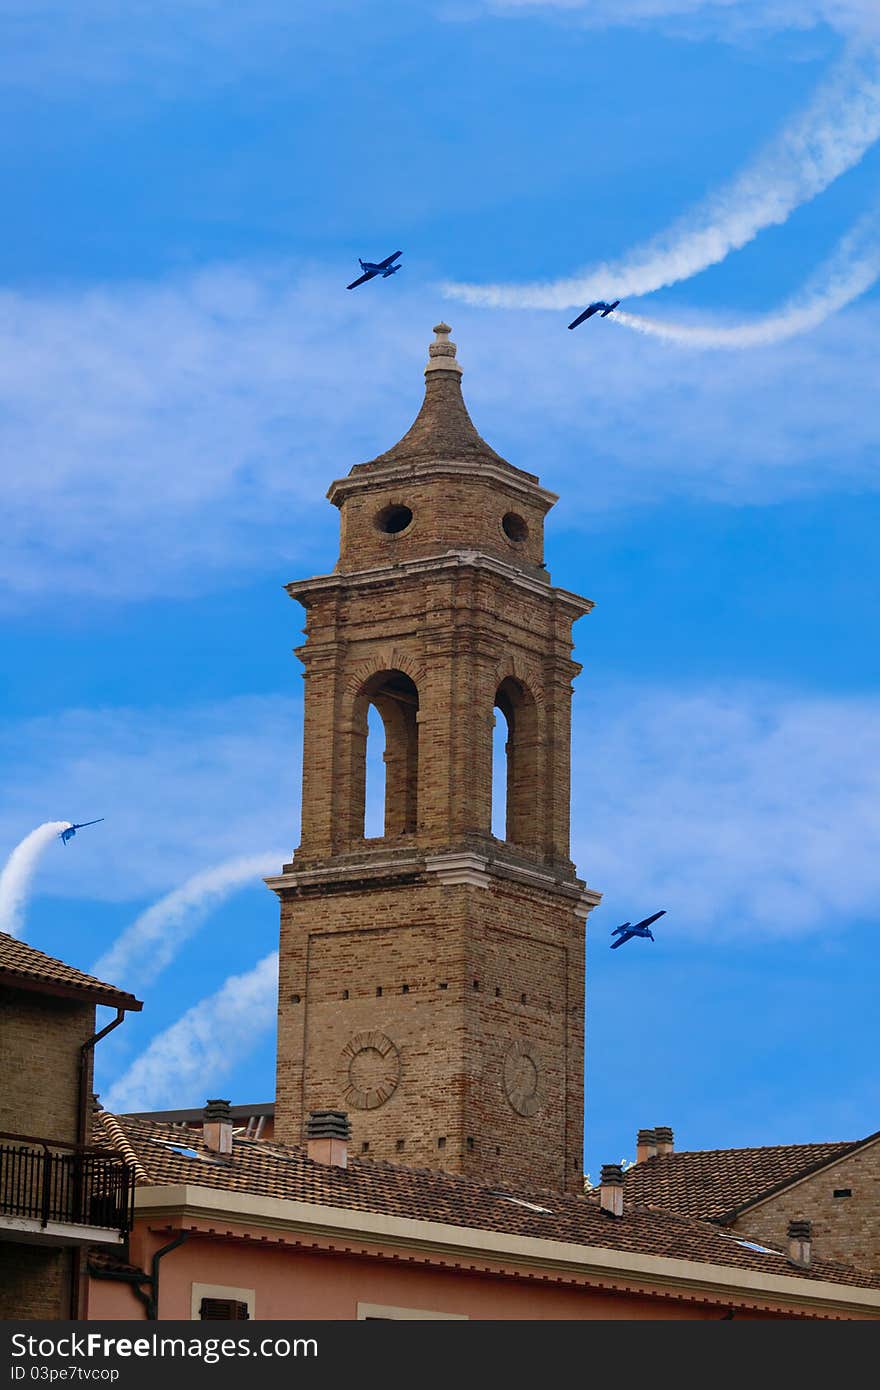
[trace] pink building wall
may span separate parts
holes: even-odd
[[[195,1235],[160,1261],[159,1319],[191,1319],[193,1282],[255,1291],[255,1319],[308,1320],[356,1320],[359,1303],[485,1320],[720,1319],[729,1305],[593,1290],[461,1270],[449,1270],[342,1252],[304,1251],[243,1244],[210,1236]],[[126,1285],[95,1279],[90,1281],[87,1316],[91,1319],[130,1319],[144,1317],[143,1306]],[[132,1243],[132,1262],[149,1271],[152,1252],[170,1241],[169,1233],[139,1232]],[[742,1310],[739,1317],[773,1317],[779,1314]]]

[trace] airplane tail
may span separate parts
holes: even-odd
[[[607,306],[603,312],[601,316],[606,317],[614,310],[619,306],[620,302],[619,299],[613,303]]]
[[[612,930],[612,935],[616,935],[623,932],[631,925],[628,921],[627,923],[623,924]]]

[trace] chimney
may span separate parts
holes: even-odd
[[[656,1142],[656,1152],[658,1157],[666,1156],[674,1152],[674,1136],[672,1128],[665,1126],[657,1126],[654,1131]]]
[[[233,1149],[233,1128],[229,1101],[224,1099],[208,1099],[204,1111],[202,1131],[204,1146],[211,1152],[231,1157]]]
[[[657,1150],[655,1129],[640,1129],[637,1134],[637,1140],[636,1163],[641,1163],[654,1156]]]
[[[341,1111],[310,1111],[306,1128],[307,1152],[309,1160],[331,1166],[347,1167],[348,1143],[350,1136],[350,1125],[347,1113]]]
[[[812,1241],[811,1237],[812,1225],[810,1220],[802,1219],[789,1220],[787,1233],[788,1237],[788,1258],[791,1263],[802,1268],[810,1267]]]
[[[602,1166],[599,1192],[601,1209],[609,1215],[620,1218],[623,1214],[623,1170],[621,1164],[607,1164]]]

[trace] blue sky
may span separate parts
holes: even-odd
[[[4,142],[0,376],[5,496],[0,598],[3,649],[0,857],[41,821],[106,816],[105,824],[40,858],[24,931],[31,943],[89,969],[144,910],[191,878],[230,859],[288,853],[297,841],[302,615],[282,583],[333,568],[338,520],[323,496],[329,482],[397,440],[415,415],[431,324],[452,322],[472,416],[489,442],[561,495],[547,526],[552,579],[598,604],[578,628],[572,847],[582,875],[605,895],[588,933],[586,1168],[632,1154],[637,1127],[669,1123],[685,1148],[859,1137],[880,1125],[872,1023],[876,904],[880,890],[880,672],[875,631],[880,513],[876,387],[877,292],[868,288],[811,330],[749,349],[706,351],[593,321],[569,335],[566,309],[500,308],[448,297],[444,284],[544,285],[628,256],[715,202],[837,80],[847,109],[851,57],[877,54],[871,4],[677,0],[290,5],[203,0],[118,7],[105,0],[1,0]],[[869,113],[854,110],[851,135],[865,147],[836,178],[720,261],[623,306],[642,317],[705,327],[750,323],[793,298],[874,202],[880,165]],[[98,1084],[105,1095],[186,1012],[262,961],[277,945],[277,902],[255,881],[179,917],[177,956],[144,990],[145,1011],[102,1045]],[[274,1037],[256,1008],[193,1071],[153,1051],[151,1105],[199,1104],[209,1092],[262,1101],[273,1094]],[[612,925],[666,906],[656,942],[606,950]],[[357,261],[401,246],[402,274],[346,295]]]

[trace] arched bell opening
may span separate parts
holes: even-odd
[[[541,832],[537,823],[539,759],[537,706],[532,695],[522,683],[513,677],[506,677],[496,691],[494,706],[503,716],[506,731],[496,718],[493,760],[493,835],[510,843],[526,847],[538,845]]]
[[[411,678],[398,669],[377,673],[364,684],[355,700],[352,783],[352,829],[355,837],[390,838],[416,831],[418,819],[418,690]],[[381,722],[381,729],[377,726],[376,715]],[[384,814],[378,809],[384,802]]]

